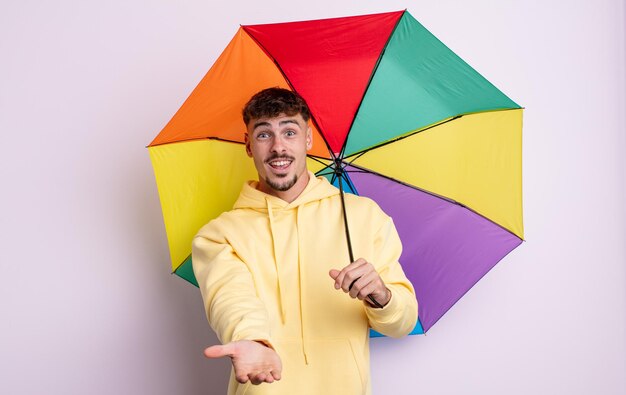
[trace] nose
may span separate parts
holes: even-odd
[[[285,146],[281,136],[279,135],[280,136],[275,136],[273,140],[272,139],[271,151],[274,152],[280,153],[285,151]]]

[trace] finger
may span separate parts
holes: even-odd
[[[343,268],[342,270],[337,273],[336,274],[334,278],[335,282],[334,284],[334,288],[337,289],[337,290],[341,288],[341,284],[345,275]]]
[[[350,292],[350,286],[354,283],[358,285],[358,281],[355,283],[355,280],[357,280],[374,269],[368,264],[363,264],[353,268],[345,273],[343,280],[340,284],[340,286],[346,293]]]
[[[354,286],[348,291],[349,295],[353,298],[357,298],[359,294],[361,294],[363,288],[368,287],[371,283],[376,281],[377,276],[376,272],[372,271],[365,274],[354,281]]]
[[[245,384],[249,379],[248,375],[240,373],[236,373],[236,381],[240,383],[241,384]]]
[[[346,266],[340,271],[337,273],[336,269],[331,270],[331,278],[334,274],[335,284],[335,288],[337,289],[341,288],[341,284],[343,283],[346,273],[354,269],[355,268],[367,263],[364,259],[360,258]]]
[[[219,358],[227,356],[232,356],[231,346],[228,344],[225,345],[217,345],[211,346],[205,349],[204,352],[205,357],[210,358]]]
[[[258,385],[264,382],[266,377],[265,373],[260,373],[256,374],[249,374],[248,376],[250,380],[250,382],[254,385]]]
[[[348,291],[352,291],[351,290],[356,282],[362,277],[359,277],[357,278],[353,281],[352,282],[348,288]]]
[[[360,293],[361,289],[369,284],[370,280],[370,275],[368,274],[364,274],[364,275],[355,279],[351,285],[348,289],[348,293],[350,297],[355,298],[356,298],[359,293]]]
[[[377,276],[371,276],[374,278],[372,278],[365,284],[361,287],[355,296],[360,300],[364,300],[365,299],[369,296],[373,294],[380,286],[379,283]]]
[[[281,370],[277,369],[275,369],[270,372],[270,373],[274,379],[278,381],[279,380],[281,379]]]
[[[340,271],[335,269],[331,269],[329,272],[330,277],[334,280],[335,280],[338,275],[339,275]]]
[[[352,274],[357,269],[368,263],[364,259],[360,258],[343,268],[335,279],[335,288],[338,289],[342,288],[347,293],[347,288],[353,281],[355,279],[360,276]],[[344,285],[347,280],[349,284]],[[345,279],[348,278],[348,280]]]

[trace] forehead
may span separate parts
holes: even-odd
[[[253,131],[257,129],[265,128],[270,127],[268,128],[283,127],[288,125],[293,126],[297,126],[301,128],[306,128],[306,123],[300,113],[293,115],[278,114],[280,115],[273,117],[267,117],[255,118],[250,120],[248,126],[248,131]]]

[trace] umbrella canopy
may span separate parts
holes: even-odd
[[[404,246],[400,262],[415,288],[419,305],[419,322],[413,333],[424,333],[492,267],[522,242],[521,140],[522,109],[445,46],[406,11],[301,22],[242,26],[226,49],[165,128],[148,147],[157,181],[170,250],[173,272],[195,284],[191,264],[191,240],[201,226],[233,206],[244,180],[256,178],[255,166],[245,153],[241,109],[253,93],[274,86],[295,90],[307,101],[312,113],[313,146],[308,159],[309,168],[351,192],[374,199],[393,218]]]

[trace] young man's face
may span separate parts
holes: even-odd
[[[306,155],[312,144],[311,130],[300,114],[289,116],[281,114],[273,118],[251,119],[247,126],[246,147],[247,155],[253,158],[259,177],[259,189],[265,192],[281,198],[285,196],[291,197],[295,192],[294,200],[304,188],[309,180],[306,165]]]

